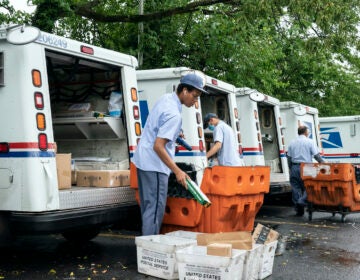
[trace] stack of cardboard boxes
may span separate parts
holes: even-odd
[[[144,236],[136,237],[136,241],[138,256],[138,272],[165,279],[180,279],[184,280],[197,279],[212,279],[235,280],[263,279],[272,274],[275,252],[277,244],[278,233],[260,224],[258,224],[253,233],[244,231],[220,233],[199,233],[183,231],[170,232],[165,235]],[[172,267],[172,271],[162,271],[161,267],[157,265],[157,259],[152,256],[164,256],[165,252],[160,249],[166,242],[173,250],[167,259],[162,259],[161,263],[168,264],[175,259],[176,263]],[[145,249],[144,240],[154,242],[150,250],[149,243]],[[168,236],[165,238],[159,239],[159,236]],[[181,242],[181,248],[175,244]],[[170,269],[167,264],[165,268]]]
[[[76,170],[72,164],[71,158],[71,154],[65,154],[57,153],[56,156],[57,173],[58,181],[58,189],[70,189],[73,184],[80,187],[115,187],[130,186],[130,171],[128,170]],[[97,166],[95,163],[93,167]]]

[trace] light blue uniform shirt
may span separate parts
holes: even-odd
[[[238,151],[238,147],[235,136],[234,132],[231,127],[224,122],[219,120],[219,123],[215,126],[214,131],[214,142],[221,142],[222,146],[217,155],[218,160],[220,165],[225,166],[240,166],[244,165],[241,159]]]
[[[299,163],[303,162],[307,163],[311,163],[314,156],[315,155],[319,153],[319,151],[315,143],[312,139],[310,139],[304,135],[299,135],[297,138],[292,140],[288,148],[288,156],[291,157],[291,161],[294,163]]]
[[[167,152],[171,158],[174,158],[175,152],[175,140],[179,135],[182,124],[181,112],[182,110],[182,105],[176,93],[163,95],[155,104],[148,117],[140,140],[136,150],[132,159],[132,162],[139,168],[145,171],[154,171],[164,173],[168,175],[170,174],[170,170],[162,161],[153,149],[156,137],[167,139],[169,140],[165,147]]]

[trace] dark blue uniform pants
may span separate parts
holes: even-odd
[[[300,174],[300,165],[292,165],[290,173],[290,182],[292,189],[292,200],[295,205],[296,208],[297,206],[298,205],[302,205],[302,206],[306,204],[307,196],[304,184]]]
[[[154,235],[159,234],[165,210],[166,203],[167,199],[168,183],[168,175],[164,173],[157,172],[151,171],[145,171],[137,168],[137,173],[139,188],[140,206],[141,210],[142,222],[142,235]]]

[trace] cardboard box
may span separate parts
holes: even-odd
[[[252,245],[253,243],[251,233],[246,231],[238,231],[236,232],[214,233],[209,233],[211,234],[206,233],[197,235],[197,245],[200,246],[206,246],[212,243],[220,243],[225,244],[223,243],[231,244],[233,249],[246,250],[252,249]]]
[[[181,230],[176,230],[178,231],[174,231],[166,233],[164,234],[166,235],[178,237],[191,239],[196,240],[198,234],[202,234],[203,233],[189,231]]]
[[[178,267],[175,255],[176,251],[179,249],[185,248],[192,245],[196,245],[196,240],[187,239],[178,237],[158,234],[160,235],[139,236],[135,237],[135,243],[137,247],[137,260],[138,272],[163,279],[179,279],[178,271]]]
[[[76,170],[72,170],[71,173],[71,183],[72,185],[76,185],[77,181],[77,174]]]
[[[263,250],[259,261],[259,265],[257,271],[258,274],[256,278],[257,279],[261,280],[266,278],[272,274],[275,254],[276,249],[278,241],[276,240],[263,245]]]
[[[246,250],[246,255],[244,263],[244,267],[242,275],[242,279],[246,280],[251,279],[257,279],[259,272],[260,267],[260,263],[262,259],[264,248],[265,245],[261,244],[253,244],[253,248],[250,250]]]
[[[221,256],[230,257],[232,256],[232,245],[227,243],[214,243],[207,245],[207,255]]]
[[[71,188],[71,154],[56,154],[56,166],[57,170],[58,188],[61,189],[67,189]]]
[[[233,249],[231,257],[207,255],[207,248],[204,246],[190,246],[182,249],[176,250],[176,258],[178,265],[178,279],[185,280],[215,279],[228,280],[242,280],[242,272],[243,270],[246,251],[242,250]]]
[[[274,230],[267,227],[259,223],[258,223],[252,235],[254,243],[261,244],[268,244],[271,242],[278,240],[279,236],[279,233]]]
[[[113,187],[130,186],[130,170],[80,170],[76,172],[77,182],[77,186],[92,187]]]

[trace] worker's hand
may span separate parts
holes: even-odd
[[[180,170],[181,171],[178,171],[175,175],[178,183],[182,185],[186,190],[187,188],[186,178],[190,179],[190,178],[184,171]]]

